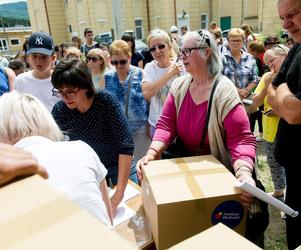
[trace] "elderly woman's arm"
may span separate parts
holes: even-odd
[[[241,104],[239,104],[231,110],[224,120],[224,127],[226,130],[226,136],[227,148],[229,149],[232,159],[232,163],[234,170],[236,178],[241,181],[245,181],[253,185],[256,185],[252,177],[252,173],[254,169],[256,153],[256,141],[254,136],[250,130],[249,120],[244,108]],[[243,193],[242,199],[244,206],[249,207],[251,206],[253,200],[251,195],[247,193]]]

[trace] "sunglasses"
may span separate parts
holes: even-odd
[[[91,62],[96,62],[100,59],[95,57],[88,57],[90,56],[86,57],[86,62],[93,61]]]
[[[203,40],[201,44],[203,46],[204,46],[203,41],[205,41],[209,47],[211,47],[210,44],[210,40],[209,36],[205,33],[204,34],[203,30],[201,30],[198,32],[200,36],[201,36]]]
[[[117,61],[119,60],[113,60],[115,61],[111,61],[111,63],[112,65],[117,66],[118,64],[122,65],[126,65],[128,62],[128,60],[121,60]]]
[[[151,48],[149,48],[149,51],[152,52],[156,51],[156,47],[157,48],[160,50],[164,49],[166,46],[165,44],[160,44],[158,45],[157,45]]]

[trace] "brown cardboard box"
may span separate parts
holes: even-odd
[[[216,225],[188,239],[170,248],[170,250],[187,250],[202,249],[219,250],[223,249],[228,250],[226,249],[237,250],[260,250],[260,248],[237,233],[221,223]]]
[[[165,249],[182,241],[220,222],[224,223],[241,234],[244,234],[245,228],[245,216],[246,212],[240,202],[241,191],[234,187],[235,181],[235,177],[217,160],[212,156],[203,156],[153,161],[148,164],[143,170],[142,193],[142,200],[145,212],[149,220],[151,227],[154,240],[158,249]]]
[[[137,249],[133,245],[122,239],[119,235],[108,228],[104,227],[100,222],[87,212],[81,209],[72,202],[66,199],[63,194],[55,190],[38,176],[33,176],[1,188],[0,189],[0,250],[26,250],[49,250],[80,250],[87,249],[91,250],[106,249]]]

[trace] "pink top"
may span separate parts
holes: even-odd
[[[177,118],[176,109],[173,96],[169,94],[164,104],[161,116],[156,126],[156,130],[154,135],[153,140],[161,141],[168,145],[172,142],[176,135],[179,137],[187,149],[193,152],[197,152],[196,148],[199,148],[203,129],[205,122],[207,105],[208,101],[202,103],[197,105],[194,103],[189,90],[186,95],[181,106],[178,118]],[[226,132],[226,145],[232,157],[232,165],[238,159],[244,160],[253,165],[256,157],[256,143],[250,130],[249,120],[243,106],[239,104],[230,111],[224,120],[224,128]],[[210,154],[210,147],[207,133],[204,147],[207,154]]]

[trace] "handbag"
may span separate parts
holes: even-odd
[[[246,228],[245,235],[246,238],[258,246],[264,249],[264,233],[266,230],[269,224],[269,217],[268,204],[254,197],[254,201],[250,209],[247,214]],[[253,176],[252,176],[256,184],[256,187],[260,189],[265,192],[265,189],[263,185],[259,179],[258,181],[255,171],[253,171]]]
[[[207,135],[208,125],[209,121],[213,95],[217,86],[219,82],[222,77],[221,73],[220,75],[218,75],[212,87],[212,88],[208,102],[208,106],[206,116],[205,125],[203,129],[202,135],[200,143],[200,147],[197,153],[189,152],[191,151],[187,150],[181,141],[178,137],[172,142],[162,154],[162,159],[169,159],[182,157],[186,157],[199,155],[203,155],[202,152],[202,146],[204,145],[206,136]]]

